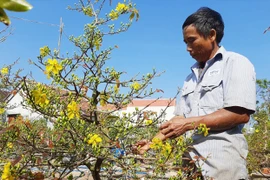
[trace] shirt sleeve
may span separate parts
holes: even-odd
[[[250,61],[246,58],[245,57],[238,54],[234,54],[228,58],[226,62],[226,67],[224,73],[223,87],[224,89],[224,107],[228,107],[237,106],[245,108],[249,110],[255,111],[256,107],[256,76],[254,68]]]

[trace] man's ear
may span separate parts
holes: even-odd
[[[210,42],[215,42],[216,40],[216,30],[215,29],[211,29],[209,36],[209,39],[212,41]]]

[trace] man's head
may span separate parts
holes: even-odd
[[[187,45],[187,50],[193,58],[199,62],[205,62],[210,59],[214,55],[218,48],[218,46],[221,41],[223,37],[224,31],[224,24],[221,15],[217,12],[207,7],[203,7],[198,10],[194,13],[189,16],[182,25],[184,40]]]

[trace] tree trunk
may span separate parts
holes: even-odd
[[[94,180],[101,180],[100,175],[100,171],[102,163],[104,159],[102,158],[97,158],[97,161],[96,161],[94,169],[92,170],[91,171],[92,176]]]

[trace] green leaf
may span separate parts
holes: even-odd
[[[6,9],[10,11],[23,12],[27,11],[31,9],[32,9],[32,5],[27,2],[24,0],[1,0],[0,3],[0,7]]]
[[[132,12],[129,18],[130,21],[132,21],[135,15],[135,14],[136,13]]]
[[[5,9],[0,8],[0,21],[4,23],[4,24],[8,26],[9,24],[10,26],[10,21],[4,10]]]

